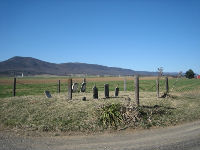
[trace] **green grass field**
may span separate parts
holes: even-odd
[[[64,77],[60,78],[56,77],[51,77],[47,78],[43,77],[38,77],[32,78],[34,77],[30,77],[28,78],[21,78],[17,79],[16,94],[17,96],[38,95],[43,95],[44,91],[48,90],[52,93],[57,93],[58,89],[58,86],[57,81],[60,79],[64,79]],[[194,79],[178,79],[178,81],[176,81],[177,79],[170,78],[169,81],[169,86],[171,90],[179,92],[183,92],[192,90],[200,87],[200,80]],[[119,87],[122,92],[124,89],[124,82],[122,81],[91,81],[87,82],[87,88],[86,93],[92,92],[92,88],[95,83],[99,90],[99,91],[103,91],[104,89],[104,84],[108,82],[110,91],[114,91],[116,86],[120,86]],[[11,97],[13,93],[13,78],[0,78],[0,98],[9,97]],[[155,80],[140,80],[140,91],[145,92],[155,92],[156,90],[156,84]],[[65,81],[61,81],[61,93],[67,93],[67,79],[63,80]],[[127,80],[127,91],[134,91],[134,80]],[[161,78],[160,83],[160,91],[163,92],[165,91],[165,80]],[[80,80],[79,83],[79,87],[80,89],[81,82]]]

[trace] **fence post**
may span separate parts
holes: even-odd
[[[139,76],[137,75],[135,75],[135,83],[134,81],[135,85],[135,98],[137,106],[139,106]]]
[[[109,98],[109,84],[105,84],[104,87],[105,98]]]
[[[58,82],[58,93],[60,93],[60,79]]]
[[[16,77],[14,78],[13,87],[13,96],[16,96]]]
[[[168,81],[168,77],[165,77],[165,81],[166,89],[166,95],[169,91],[169,86]]]
[[[72,79],[70,79],[72,78],[68,79],[68,99],[71,100],[72,98]]]
[[[156,86],[157,94],[157,98],[159,98],[159,76],[156,81]]]
[[[126,78],[124,76],[124,91],[126,91]]]

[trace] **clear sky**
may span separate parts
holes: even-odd
[[[79,62],[126,68],[135,70],[156,71],[158,67],[163,67],[165,72],[173,72],[186,71],[191,68],[197,73],[200,73],[200,0],[0,0],[0,62],[14,56],[23,56],[32,57],[47,61],[56,63],[73,62]]]

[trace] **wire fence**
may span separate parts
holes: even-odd
[[[23,96],[32,95],[39,95],[43,94],[46,89],[52,93],[58,93],[59,86],[58,81],[60,80],[49,80],[51,79],[38,80],[36,79],[30,82],[29,80],[25,80],[20,78],[16,80],[16,96],[20,96],[25,95]],[[175,77],[177,78],[169,78],[169,93],[174,94],[189,93],[189,94],[195,91],[200,91],[200,80],[196,79],[187,79],[179,77]],[[109,84],[109,87],[110,91],[114,91],[116,87],[119,87],[120,91],[134,91],[134,80],[132,79],[133,80],[128,80],[125,82],[122,80],[115,81],[111,80],[103,81],[90,81],[92,80],[87,81],[86,92],[92,92],[92,89],[95,84],[99,91],[104,91],[104,84]],[[155,79],[147,80],[140,80],[140,82],[139,86],[140,92],[156,92],[157,88],[156,81],[156,77]],[[8,83],[1,83],[0,81],[0,97],[11,97],[13,94],[13,80],[12,80]],[[160,93],[164,93],[166,90],[166,84],[165,77],[160,77],[159,82],[159,89]],[[63,80],[61,80],[60,85],[60,91],[61,93],[66,92],[66,94],[68,90],[67,79]],[[78,80],[78,83],[77,81],[73,80],[79,84],[79,90],[77,91],[80,91],[80,87],[82,82],[82,80]],[[126,84],[126,86],[123,85]],[[126,89],[123,88],[126,87]]]

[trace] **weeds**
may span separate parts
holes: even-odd
[[[100,110],[100,114],[101,114],[99,118],[100,122],[100,126],[101,125],[104,127],[102,128],[114,127],[116,129],[122,122],[122,115],[120,111],[121,107],[121,105],[117,103],[118,104],[109,104],[101,106]]]

